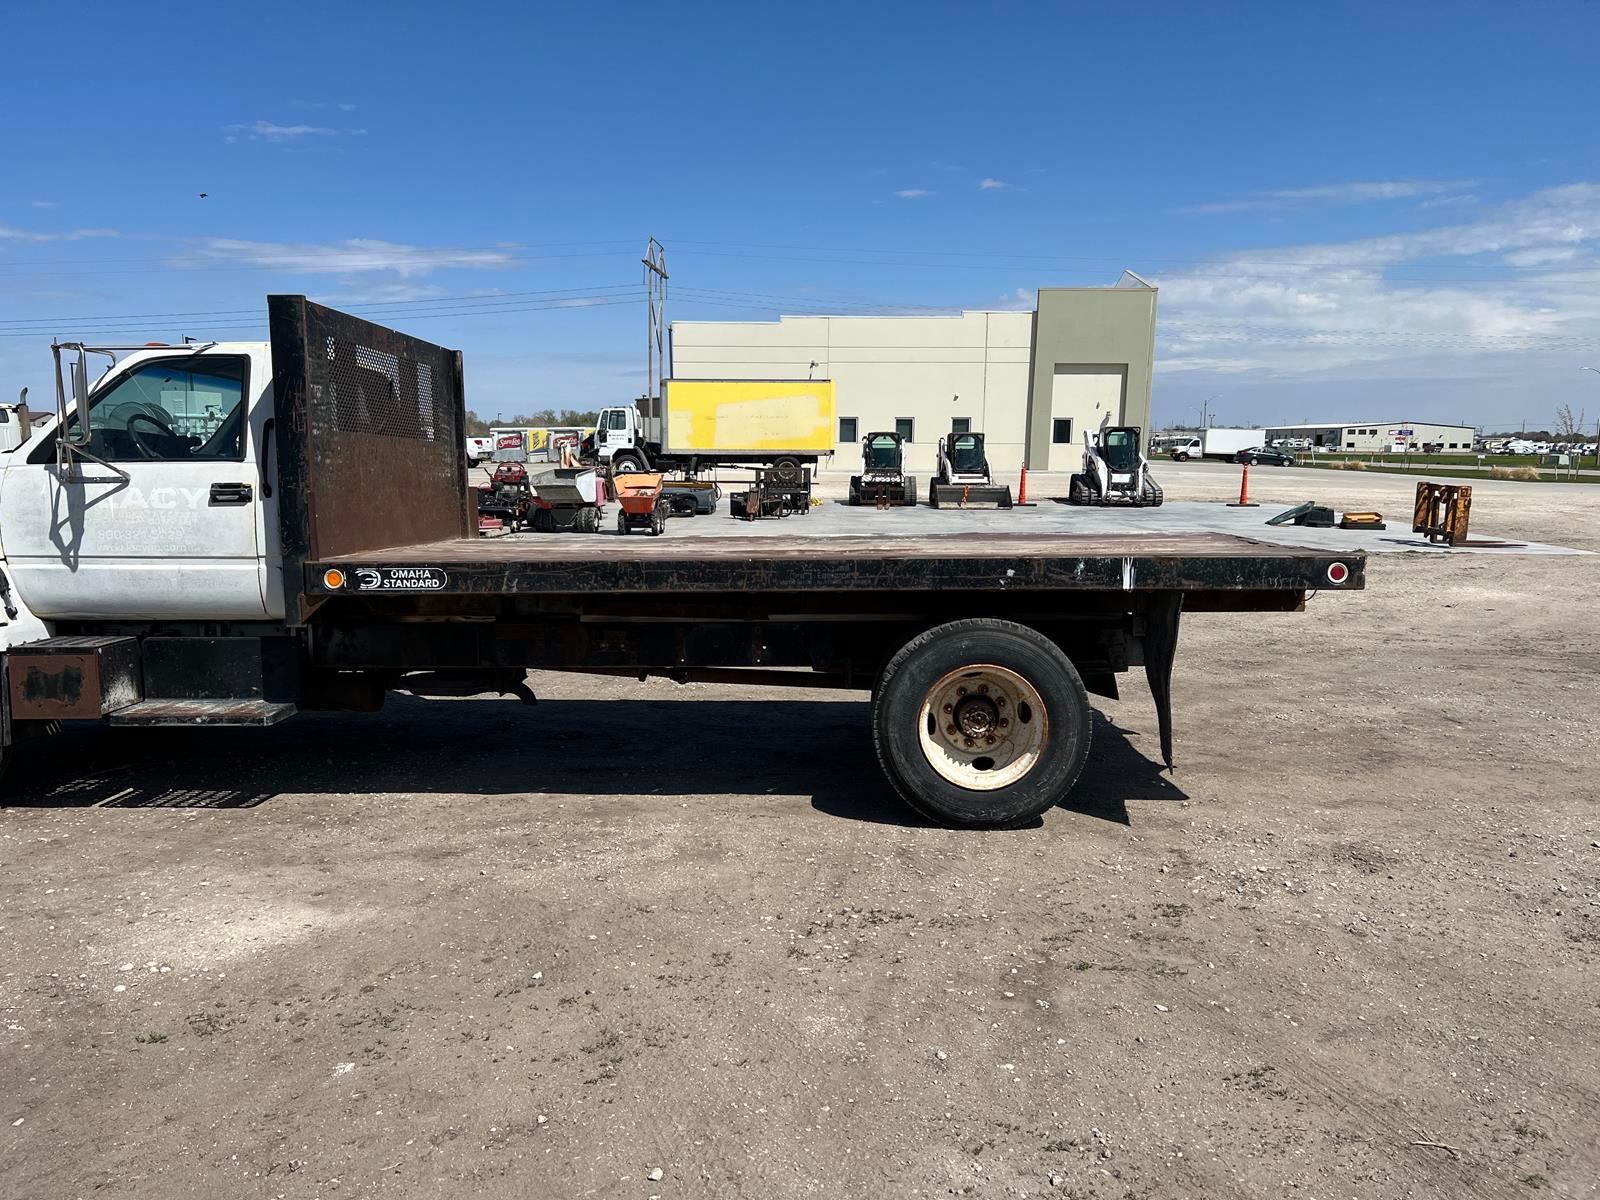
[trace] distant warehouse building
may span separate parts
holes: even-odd
[[[1297,424],[1268,428],[1265,434],[1270,442],[1291,439],[1305,439],[1311,446],[1325,449],[1365,452],[1419,452],[1425,446],[1447,453],[1472,451],[1475,427],[1412,421],[1381,421],[1377,422]]]
[[[1111,424],[1149,426],[1157,290],[1130,273],[1112,288],[1040,288],[1034,311],[969,311],[947,316],[786,316],[763,322],[673,321],[670,332],[670,375],[675,378],[832,379],[836,386],[838,419],[833,470],[858,468],[861,438],[872,432],[897,431],[908,441],[907,470],[926,477],[935,469],[938,438],[953,432],[983,432],[992,469],[1007,476],[1025,464],[1033,470],[1078,470],[1082,433],[1110,414]]]

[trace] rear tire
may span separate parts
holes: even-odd
[[[1082,474],[1075,474],[1070,477],[1068,499],[1069,505],[1084,506],[1090,504],[1090,493],[1085,479]]]
[[[1090,709],[1083,681],[1064,651],[1038,631],[1013,622],[989,618],[954,621],[921,633],[893,656],[883,671],[873,702],[873,737],[879,760],[893,787],[914,810],[939,823],[966,828],[1010,828],[1030,821],[1061,801],[1074,785],[1086,761],[1091,736]]]
[[[861,500],[861,484],[860,477],[851,477],[848,495],[848,506],[860,506]]]
[[[903,498],[902,505],[908,507],[915,507],[918,502],[916,487],[916,478],[912,476],[906,476],[904,481]]]
[[[616,527],[616,531],[619,536],[626,536],[628,529],[628,522],[626,512],[619,508],[617,518]]]

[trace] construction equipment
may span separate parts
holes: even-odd
[[[528,479],[534,492],[528,524],[536,532],[572,531],[590,533],[599,532],[602,516],[600,505],[603,495],[596,471],[592,468],[552,468],[535,471]],[[508,466],[521,464],[503,464],[501,470]]]
[[[533,500],[527,469],[522,462],[502,462],[495,469],[489,481],[477,485],[479,516],[499,521],[504,528],[513,531],[519,526],[529,523]]]
[[[1467,542],[1472,491],[1471,485],[1447,485],[1423,481],[1417,484],[1414,507],[1413,532],[1422,533],[1432,542],[1453,546]]]
[[[798,480],[788,471],[775,469],[756,469],[754,479],[748,490],[730,493],[729,515],[746,520],[753,520],[764,517],[785,517],[796,514],[808,514],[810,510],[812,481],[810,469],[804,468]]]
[[[611,488],[619,508],[617,520],[617,534],[625,536],[630,530],[644,529],[652,536],[658,536],[664,532],[669,509],[663,491],[663,476],[659,473],[617,473],[611,477]]]
[[[850,478],[848,503],[852,506],[871,504],[880,508],[916,505],[916,477],[905,475],[903,469],[904,453],[902,436],[894,432],[872,432],[862,440],[863,472]]]
[[[1141,427],[1110,426],[1108,413],[1098,430],[1084,433],[1083,471],[1072,476],[1069,485],[1068,503],[1076,505],[1105,505],[1122,504],[1153,507],[1161,506],[1164,498],[1162,490],[1151,477],[1147,460],[1142,452]]]
[[[953,433],[940,439],[938,446],[938,473],[930,483],[929,505],[938,508],[952,505],[963,508],[1013,508],[1013,499],[1009,485],[995,486],[984,448],[984,435],[980,433]]]

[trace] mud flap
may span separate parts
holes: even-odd
[[[1176,591],[1160,591],[1151,594],[1145,611],[1144,662],[1148,684],[1156,706],[1160,744],[1163,762],[1169,771],[1174,769],[1171,680],[1179,629],[1183,593]]]

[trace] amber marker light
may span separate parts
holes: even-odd
[[[323,582],[326,589],[333,591],[342,589],[346,581],[346,577],[340,569],[330,568],[323,574]]]

